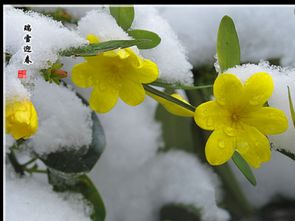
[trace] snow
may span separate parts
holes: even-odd
[[[5,151],[3,152],[8,152],[10,147],[13,146],[13,145],[15,141],[13,137],[9,134],[5,134],[4,140],[5,142]]]
[[[29,145],[33,147],[34,151],[41,155],[63,150],[64,149],[78,149],[85,145],[90,145],[92,138],[92,129],[91,110],[82,103],[81,99],[76,96],[75,92],[63,86],[60,86],[46,82],[42,78],[36,81],[34,93],[32,97],[32,102],[34,103],[39,119],[39,124],[37,132],[31,139]]]
[[[179,151],[172,151],[167,153],[159,154],[157,152],[162,141],[160,137],[161,136],[160,125],[154,120],[155,106],[155,102],[148,97],[143,104],[134,108],[127,106],[121,102],[110,112],[99,117],[105,130],[107,145],[105,151],[90,175],[94,182],[99,188],[105,203],[108,212],[107,217],[108,221],[124,220],[133,221],[138,220],[145,221],[156,220],[160,208],[167,203],[176,202],[192,205],[202,210],[202,220],[228,220],[229,216],[226,211],[217,207],[217,203],[221,198],[218,179],[214,173],[209,169],[202,166],[195,156]],[[87,93],[82,94],[87,97]],[[125,202],[129,202],[127,206]]]
[[[224,15],[229,15],[234,21],[239,38],[241,49],[241,56],[242,62],[259,62],[261,59],[266,60],[276,58],[281,58],[281,65],[286,66],[295,66],[294,58],[295,56],[295,31],[294,6],[222,6],[195,6],[159,7],[160,15],[168,21],[179,37],[182,43],[189,53],[189,60],[193,65],[198,66],[209,63],[213,64],[216,51],[216,43],[218,27],[221,20]]]
[[[99,37],[100,41],[117,40],[125,40],[132,39],[122,28],[118,26],[115,19],[111,16],[107,10],[102,8],[97,8],[99,9],[89,11],[86,15],[79,20],[78,25],[78,30],[81,36],[83,36],[85,39],[88,34],[93,34]]]
[[[18,70],[12,65],[7,65],[5,68],[5,76],[4,74],[5,82],[5,100],[6,102],[13,101],[19,101],[26,100],[30,98],[30,93],[22,84],[20,79],[18,77],[17,79],[18,74],[17,72]]]
[[[229,213],[217,206],[223,197],[218,178],[210,169],[201,164],[195,156],[179,151],[172,151],[165,153],[157,153],[163,141],[161,137],[161,125],[154,120],[156,102],[147,97],[144,103],[133,108],[120,101],[112,111],[103,115],[98,114],[106,134],[107,146],[99,161],[90,174],[102,196],[107,210],[107,221],[149,221],[157,219],[160,207],[168,203],[177,203],[193,205],[201,210],[202,220],[229,220]],[[27,13],[5,6],[4,34],[6,51],[12,54],[11,62],[5,67],[5,99],[32,99],[39,115],[39,127],[37,133],[30,140],[31,147],[39,154],[46,154],[66,148],[78,148],[83,145],[88,145],[91,140],[91,112],[69,88],[45,82],[39,78],[39,70],[48,67],[47,61],[56,62],[58,50],[87,43],[85,37],[91,33],[100,37],[101,41],[131,38],[117,24],[107,10],[99,7],[86,13],[85,9],[73,8],[81,18],[77,28],[68,29],[59,22],[33,12]],[[135,47],[132,48],[145,58],[155,61],[159,65],[161,79],[170,82],[192,83],[191,66],[187,59],[197,67],[208,62],[214,62],[217,29],[223,15],[228,14],[234,19],[241,43],[242,61],[258,62],[262,59],[281,58],[281,64],[294,66],[295,48],[293,7],[266,8],[234,7],[161,7],[157,8],[136,6],[135,19],[132,28],[150,30],[158,33],[162,40],[159,46],[150,50],[139,50]],[[30,177],[22,179],[7,177],[6,184],[6,213],[7,221],[29,220],[72,220],[90,220],[85,212],[85,207],[81,203],[81,196],[66,197],[52,191],[46,181]],[[248,198],[257,207],[265,205],[277,194],[294,198],[294,176],[290,176],[294,171],[294,162],[281,154],[273,151],[272,161],[255,171],[258,185],[255,189],[236,171]],[[260,61],[259,65],[247,64],[228,70],[244,80],[254,73],[260,71],[266,71],[272,75],[275,83],[275,91],[269,101],[269,105],[284,110],[289,120],[288,132],[269,137],[275,148],[280,148],[295,153],[293,138],[295,130],[291,121],[286,85],[290,87],[293,100],[295,96],[294,69],[274,67]],[[23,64],[24,54],[22,50],[25,44],[23,26],[29,23],[32,27],[32,59],[34,63],[28,66]],[[70,83],[70,74],[73,64],[82,62],[84,58],[62,58],[64,69],[70,73],[66,82]],[[27,69],[28,81],[16,78],[18,69]],[[91,89],[75,89],[87,98]],[[12,145],[14,141],[8,134],[6,138],[6,147]]]
[[[70,47],[82,45],[87,43],[87,41],[81,37],[74,31],[64,27],[61,22],[55,21],[48,17],[39,14],[35,12],[31,12],[25,13],[21,10],[8,7],[4,7],[4,28],[5,51],[11,54],[10,64],[13,65],[19,69],[26,69],[28,77],[34,73],[38,73],[38,70],[49,67],[47,61],[55,62],[58,57],[58,51],[69,48]],[[29,54],[33,63],[29,65],[23,64],[25,58],[25,54]],[[31,53],[24,53],[22,48],[26,45],[31,45]],[[24,31],[24,25],[26,25],[31,24],[31,32]],[[31,36],[30,42],[26,43],[24,38],[26,34],[30,34]]]
[[[31,220],[47,221],[91,221],[90,216],[91,207],[90,207],[88,202],[83,198],[83,196],[77,193],[57,193],[53,191],[51,186],[47,182],[46,180],[34,177],[17,178],[7,173],[5,187],[5,221],[27,221]]]
[[[245,195],[249,201],[254,207],[259,208],[264,206],[270,202],[274,201],[282,197],[294,200],[295,198],[295,193],[294,189],[295,183],[295,179],[293,175],[295,170],[295,165],[293,160],[282,154],[276,151],[272,151],[272,157],[270,161],[258,169],[254,170],[253,171],[256,177],[257,183],[255,187],[250,184],[232,162],[231,166],[243,188]]]
[[[156,9],[149,7],[135,7],[135,18],[131,29],[143,29],[153,31],[161,36],[161,43],[155,48],[147,50],[139,50],[139,53],[145,58],[154,61],[158,66],[160,74],[160,79],[172,83],[179,82],[185,84],[190,84],[193,82],[192,78],[191,65],[187,60],[185,52],[175,34],[169,24],[157,13]],[[78,23],[78,30],[81,35],[85,37],[90,33],[99,37],[101,41],[114,40],[125,40],[132,39],[122,28],[118,26],[114,18],[110,14],[108,10],[103,8],[99,8],[88,12]],[[137,54],[138,52],[137,47],[131,47]],[[173,49],[173,53],[169,53],[167,52]]]
[[[176,34],[167,21],[160,16],[156,8],[145,6],[147,7],[143,7],[137,6],[135,9],[135,17],[134,22],[131,28],[134,29],[142,29],[152,31],[158,34],[161,39],[161,43],[156,47],[152,49],[148,50],[141,50],[140,53],[145,57],[150,59],[155,62],[158,66],[160,70],[160,78],[167,82],[174,83],[176,82],[184,84],[189,85],[193,83],[192,65],[188,61],[187,54]]]

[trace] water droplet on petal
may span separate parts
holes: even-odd
[[[262,95],[258,95],[253,97],[249,100],[249,103],[252,105],[258,105],[261,101],[263,97]]]
[[[229,136],[236,136],[236,130],[232,127],[226,127],[224,130],[225,133]]]
[[[242,153],[242,154],[247,152],[249,148],[249,146],[248,142],[242,141],[241,143],[240,141],[238,145],[240,146],[238,148],[240,153]]]
[[[222,140],[221,139],[218,143],[218,147],[222,149],[225,147],[225,142]]]

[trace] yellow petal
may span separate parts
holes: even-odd
[[[109,111],[114,107],[118,100],[118,89],[115,88],[110,85],[107,85],[103,88],[95,87],[93,91],[91,93],[90,100],[89,98],[90,107],[94,110],[99,113],[105,113]]]
[[[234,152],[234,138],[226,135],[222,130],[215,130],[210,136],[208,140],[207,141],[205,148],[205,154],[208,162],[212,165],[220,165],[228,161],[232,156]]]
[[[128,62],[129,60],[129,65],[133,68],[141,68],[143,65],[144,59],[137,54],[131,49],[129,48],[124,49],[129,53]]]
[[[260,167],[261,163],[269,161],[271,157],[271,153],[269,141],[268,141],[267,137],[260,132],[254,127],[243,124],[243,128],[239,130],[237,138],[236,145],[237,150],[242,156],[252,167],[256,168]]]
[[[248,108],[252,109],[255,108],[263,106],[264,104],[272,94],[272,93],[274,89],[274,84],[272,78],[268,73],[262,72],[258,72],[254,74],[245,82],[245,93],[244,98],[248,105]]]
[[[220,105],[215,101],[209,101],[202,104],[197,107],[195,112],[194,117],[196,124],[203,129],[208,130],[220,129],[221,128],[225,126],[229,126],[231,125],[230,116],[229,112]]]
[[[96,35],[92,34],[88,34],[86,38],[89,42],[89,43],[93,44],[91,43],[99,43],[100,41],[98,37]]]
[[[239,78],[238,79],[235,75],[228,73],[223,73],[218,76],[215,81],[213,87],[214,95],[217,101],[220,105],[225,106],[230,110],[235,109],[235,108],[240,106],[241,101],[241,97],[243,94],[243,85]]]
[[[13,102],[6,103],[6,110],[5,114],[6,118],[6,132],[12,135],[16,140],[22,138],[27,139],[33,135],[36,131],[38,127],[38,116],[35,108],[31,101],[27,100],[23,101]]]
[[[148,95],[157,101],[161,104],[162,104],[165,109],[169,112],[175,115],[185,117],[192,117],[194,116],[194,112],[190,111],[189,110],[178,105],[174,103],[163,98],[148,92],[147,93]],[[181,95],[177,94],[170,95],[184,102],[185,103],[189,104]]]
[[[288,120],[284,112],[278,109],[270,107],[263,107],[256,111],[248,112],[245,116],[241,118],[242,121],[247,124],[253,126],[258,129],[261,133],[266,134],[276,134],[281,133],[287,130],[288,126]]]
[[[90,87],[93,85],[94,81],[94,76],[95,76],[97,71],[94,67],[94,66],[88,64],[90,63],[86,62],[82,62],[84,63],[76,64],[75,64],[72,70],[72,73],[71,78],[74,84],[75,83],[78,87],[85,88]]]
[[[144,59],[143,66],[137,70],[138,74],[138,78],[141,83],[150,83],[154,81],[158,78],[159,72],[157,65],[153,62],[147,59]]]
[[[130,56],[129,52],[128,52],[124,49],[117,49],[115,50],[114,50],[103,52],[103,55],[108,57],[115,58],[113,57],[118,57],[120,59],[125,59],[129,57]]]
[[[135,106],[143,102],[145,97],[145,91],[142,85],[142,84],[127,80],[125,80],[120,89],[119,94],[120,98],[126,103],[132,106]]]

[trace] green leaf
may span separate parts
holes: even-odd
[[[214,86],[212,85],[195,85],[191,86],[187,85],[184,85],[180,83],[175,83],[173,84],[165,82],[160,80],[157,80],[149,84],[151,85],[161,87],[169,89],[175,89],[192,90],[197,90],[207,88],[211,88]]]
[[[138,29],[134,30],[127,31],[128,35],[132,37],[137,40],[146,40],[142,42],[136,45],[140,49],[150,49],[155,47],[160,44],[161,40],[161,39],[156,33],[149,31],[145,30],[141,30]]]
[[[57,152],[51,153],[46,156],[39,156],[40,159],[50,168],[67,173],[74,173],[89,172],[93,168],[103,151],[105,146],[105,138],[103,129],[95,113],[96,112],[92,112],[91,117],[93,122],[92,131],[92,143],[88,146],[83,146],[76,150],[72,150],[68,147],[63,150]]]
[[[217,54],[218,62],[220,66],[221,72],[223,72],[228,69],[240,64],[240,48],[238,36],[235,27],[233,20],[228,16],[224,16],[221,21],[220,24],[218,31],[217,44]]]
[[[201,210],[193,205],[176,203],[171,203],[164,205],[160,210],[160,220],[167,221],[197,221],[201,220]]]
[[[114,6],[110,6],[110,12],[111,14],[115,19],[118,25],[125,31],[127,31],[131,26],[134,19],[134,7],[132,6],[122,6],[116,7]]]
[[[196,107],[195,107],[190,104],[184,102],[172,96],[167,94],[152,87],[148,85],[144,84],[143,85],[144,89],[150,93],[151,93],[165,99],[178,105],[183,107],[184,108],[188,109],[190,111],[195,112]]]
[[[72,176],[58,172],[59,171],[51,170],[52,169],[48,170],[48,177],[49,183],[53,186],[53,190],[57,192],[66,192],[64,191],[76,192],[82,194],[87,201],[92,204],[93,210],[90,216],[93,221],[104,221],[105,219],[106,213],[104,204],[102,199],[100,195],[95,186],[87,175],[76,176]]]
[[[55,70],[61,69],[63,66],[62,62],[61,64],[60,61],[56,61],[52,66],[52,69]]]
[[[138,40],[114,40],[91,44],[78,47],[74,48],[74,47],[61,51],[58,53],[62,56],[74,56],[79,57],[95,56],[99,53],[116,49],[121,48],[126,48],[134,46],[134,45],[138,46],[148,43],[152,40],[146,39],[140,39]]]
[[[232,160],[233,160],[235,164],[239,169],[242,173],[253,186],[256,186],[256,179],[254,174],[253,174],[251,169],[248,164],[242,157],[239,153],[235,151],[233,155]]]
[[[294,107],[292,101],[291,94],[289,86],[288,87],[288,97],[289,101],[290,111],[293,123],[294,128],[295,126],[295,114]]]

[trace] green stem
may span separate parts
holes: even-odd
[[[181,107],[185,108],[190,111],[195,112],[196,107],[195,107],[180,100],[169,95],[154,88],[148,85],[145,84],[143,85],[145,90],[160,97],[165,99],[176,104],[177,105],[181,106]]]
[[[24,176],[25,174],[25,172],[27,172],[31,174],[34,173],[47,173],[47,171],[45,170],[40,170],[35,167],[29,168],[25,167],[28,165],[32,163],[38,159],[39,158],[34,158],[23,164],[20,164],[15,154],[15,153],[11,147],[10,149],[10,153],[7,154],[7,156],[15,172],[21,176]]]
[[[23,167],[25,167],[30,164],[34,162],[39,158],[35,157],[33,158],[27,162],[23,164],[20,165]]]
[[[24,172],[23,168],[18,161],[13,150],[11,149],[10,148],[10,153],[7,154],[7,156],[12,166],[16,173],[21,175],[21,176],[25,175]]]
[[[175,89],[192,90],[197,90],[206,88],[210,88],[214,86],[212,85],[204,85],[190,86],[178,84],[171,84],[159,81],[154,81],[156,82],[152,82],[150,85],[162,87],[167,88]]]
[[[47,170],[43,170],[32,168],[24,168],[24,172],[25,171],[31,174],[34,173],[43,173],[47,174]]]

